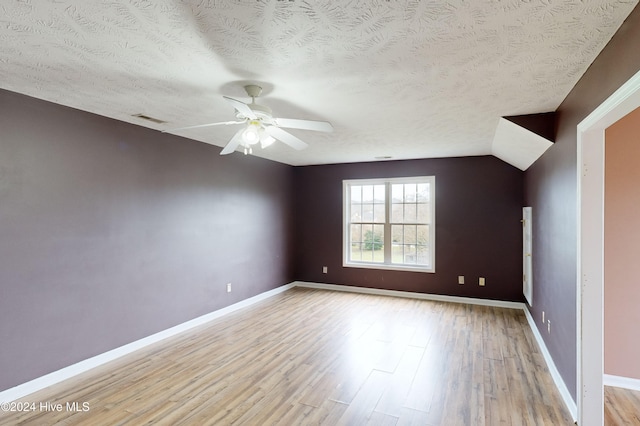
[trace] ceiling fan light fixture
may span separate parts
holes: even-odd
[[[261,127],[259,130],[259,136],[261,144],[261,146],[263,149],[269,146],[274,143],[276,139],[269,135],[264,128]]]
[[[255,144],[260,141],[260,135],[259,133],[261,129],[260,122],[253,120],[248,122],[247,126],[242,135],[242,139],[246,144],[251,145]]]

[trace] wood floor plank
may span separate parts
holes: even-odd
[[[374,414],[375,408],[379,400],[386,389],[390,381],[390,374],[376,370],[372,370],[369,376],[360,388],[352,401],[339,420],[338,424],[355,425],[363,425],[368,423]]]
[[[341,383],[339,376],[335,372],[327,371],[320,375],[318,379],[301,389],[301,395],[298,401],[299,403],[317,408],[321,406]]]
[[[470,410],[469,424],[476,426],[486,426],[485,408],[484,369],[484,355],[483,344],[486,339],[484,339],[484,330],[486,328],[480,318],[476,318],[473,324],[469,349],[468,348],[471,358],[471,382],[470,384],[472,392],[469,404],[471,405]]]
[[[396,426],[399,419],[396,417],[374,411],[365,424],[369,426]]]
[[[399,418],[407,400],[408,394],[419,367],[422,358],[424,354],[424,349],[419,347],[408,346],[405,351],[397,369],[392,376],[387,389],[382,395],[375,408],[375,411]]]
[[[396,426],[414,426],[418,425],[425,426],[435,426],[435,425],[428,423],[428,413],[404,407],[401,411]]]
[[[510,405],[511,401],[508,384],[507,372],[503,361],[486,358],[484,361],[485,387],[484,385],[485,395],[485,421],[487,425],[502,424],[511,424],[511,412]]]
[[[640,391],[637,391],[615,387],[605,386],[604,388],[605,408],[604,412],[605,416],[604,426],[640,425]]]
[[[400,425],[569,425],[573,424],[554,386],[522,311],[517,310],[412,299],[295,288],[252,306],[163,341],[27,397],[21,401],[89,403],[89,412],[45,411],[0,413],[0,425],[107,424],[214,425],[351,425],[355,424]],[[630,408],[609,411],[607,418],[618,422]]]
[[[349,405],[342,403],[326,399],[321,406],[313,410],[308,417],[310,425],[337,425],[340,418],[341,418]],[[287,423],[280,423],[284,425]]]
[[[451,356],[448,361],[447,370],[447,377],[448,385],[445,389],[445,394],[444,405],[440,413],[436,413],[432,408],[429,415],[434,414],[429,420],[433,423],[444,423],[454,425],[463,425],[470,424],[472,393],[473,389],[472,382],[473,374],[472,354],[469,350],[471,339],[471,333],[468,328],[469,322],[467,321],[464,328],[456,328],[456,332],[450,334],[452,351],[450,352]]]

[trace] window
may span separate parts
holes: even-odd
[[[343,180],[344,204],[344,266],[383,269],[409,270],[428,272],[435,272],[435,176],[423,177],[356,180]]]

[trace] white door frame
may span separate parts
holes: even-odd
[[[640,106],[640,72],[638,72],[580,123],[577,127],[577,236],[577,406],[578,422],[579,426],[602,425],[604,417],[603,378],[604,370],[604,332],[603,328],[604,260],[604,155],[605,129]]]
[[[532,287],[533,283],[532,270],[532,207],[523,207],[523,214],[522,218],[523,224],[523,293],[530,307],[533,306],[533,291]]]

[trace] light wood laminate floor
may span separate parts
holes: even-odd
[[[340,292],[295,288],[176,337],[161,342],[25,398],[21,401],[64,405],[62,412],[42,410],[0,414],[0,425],[94,424],[99,425],[133,424],[186,425],[488,425],[570,425],[574,424],[554,385],[523,313],[519,310]],[[66,404],[75,402],[79,411],[67,410]]]
[[[640,426],[640,391],[631,390],[614,387],[604,386],[605,408],[605,417],[604,422],[605,426],[618,426],[627,425]]]

